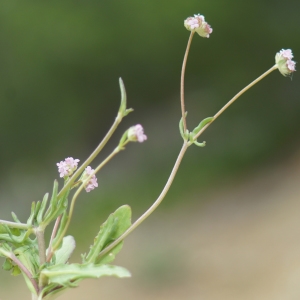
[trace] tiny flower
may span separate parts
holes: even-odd
[[[202,37],[206,37],[208,38],[210,34],[211,34],[213,30],[207,22],[205,22],[205,19],[203,15],[197,14],[198,15],[194,15],[194,17],[189,17],[184,21],[184,25],[186,28],[188,30],[192,32],[196,32]]]
[[[286,76],[290,75],[294,72],[296,71],[295,66],[296,62],[292,60],[293,56],[292,51],[289,49],[282,49],[281,51],[277,53],[275,57],[275,61],[277,65],[278,69],[282,75]]]
[[[67,177],[71,176],[76,169],[77,169],[78,163],[81,160],[77,159],[73,159],[72,157],[69,157],[59,163],[57,163],[58,169],[59,174],[60,172],[60,177]]]
[[[131,127],[130,127],[127,134],[128,139],[132,141],[137,141],[141,143],[146,140],[147,140],[147,136],[144,134],[144,130],[142,126],[139,124],[136,125]]]
[[[90,178],[85,184],[85,188],[86,192],[89,192],[95,188],[98,187],[97,179],[95,174],[93,174]],[[89,165],[88,167],[86,167],[85,171],[82,177],[82,181],[84,182],[94,171]]]

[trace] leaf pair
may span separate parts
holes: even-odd
[[[200,147],[204,147],[206,143],[205,142],[201,143],[197,142],[197,138],[196,140],[195,137],[200,131],[206,125],[214,120],[214,117],[209,117],[202,120],[197,127],[196,126],[192,132],[189,132],[186,128],[186,131],[184,131],[183,119],[182,117],[179,123],[179,127],[180,133],[182,137],[185,141],[189,141],[191,143],[196,145]],[[185,118],[187,115],[187,111],[185,114]]]

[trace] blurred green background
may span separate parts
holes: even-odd
[[[0,163],[2,168],[0,198],[2,219],[10,219],[10,211],[14,211],[21,219],[26,220],[31,202],[41,200],[44,194],[52,189],[52,181],[58,177],[56,162],[70,156],[84,160],[102,139],[115,118],[120,98],[118,78],[123,77],[128,97],[128,106],[134,108],[134,112],[124,119],[116,134],[92,166],[96,166],[114,147],[123,133],[130,125],[142,123],[148,138],[146,143],[129,145],[126,150],[104,168],[98,177],[99,189],[83,196],[78,202],[70,233],[75,234],[80,250],[85,251],[107,214],[126,203],[132,206],[134,220],[147,209],[158,195],[167,179],[181,146],[182,141],[178,131],[180,113],[179,85],[182,60],[189,34],[183,26],[183,19],[195,13],[202,13],[214,30],[209,40],[194,36],[186,71],[186,108],[188,112],[188,126],[192,129],[204,118],[212,115],[241,89],[273,65],[276,52],[282,49],[292,48],[296,62],[300,52],[300,8],[298,0],[278,1],[265,0],[243,1],[234,0],[144,1],[132,0],[122,1],[80,0],[41,1],[1,0],[0,7],[0,133],[1,138]],[[163,220],[168,217],[168,226],[180,218],[181,212],[191,224],[188,234],[195,235],[189,213],[208,204],[213,194],[229,186],[234,190],[236,181],[259,177],[266,170],[295,157],[299,150],[300,100],[299,75],[295,73],[291,81],[276,71],[245,94],[200,137],[208,143],[205,148],[191,147],[184,159],[171,190],[157,213]],[[178,274],[183,259],[174,271],[171,266],[185,255],[184,248],[170,256],[168,247],[156,252],[156,239],[150,247],[134,254],[141,259],[150,259],[154,274],[143,275],[137,271],[139,278],[149,283],[142,294],[152,299],[176,299],[168,294],[150,294],[152,290],[164,285],[164,279],[153,281],[161,271],[170,269],[172,274]],[[133,237],[132,246],[139,243],[134,237],[144,241],[146,233],[160,236],[166,224],[155,217],[142,227],[140,234]],[[130,258],[125,255],[118,263],[130,269]],[[124,299],[136,299],[129,292],[130,285],[123,289]],[[198,289],[189,299],[200,299]],[[8,274],[2,275],[4,281],[12,284]],[[131,253],[129,240],[125,253]],[[169,259],[165,264],[160,262],[165,256]],[[116,293],[105,299],[117,299]],[[207,294],[206,299],[215,299]],[[277,185],[270,185],[271,191]],[[170,230],[176,236],[176,229]],[[160,246],[166,241],[163,237]]]

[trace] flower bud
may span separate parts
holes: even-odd
[[[188,30],[192,32],[196,32],[202,37],[206,37],[208,38],[210,34],[211,34],[213,30],[207,22],[205,22],[205,19],[203,15],[197,14],[198,15],[194,15],[194,17],[189,17],[184,21],[184,25],[186,28]]]
[[[280,52],[276,53],[275,60],[278,69],[282,75],[287,76],[291,75],[292,73],[296,71],[295,66],[296,62],[292,60],[293,56],[292,51],[289,49],[282,49]]]
[[[137,141],[141,143],[142,142],[146,140],[147,140],[147,136],[144,134],[144,130],[142,126],[139,124],[136,125],[131,127],[130,127],[128,131],[127,136],[128,140],[133,141]]]

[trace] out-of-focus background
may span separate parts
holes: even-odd
[[[142,144],[131,144],[98,175],[99,189],[80,197],[69,233],[75,236],[79,248],[72,261],[80,260],[80,253],[87,251],[100,225],[112,211],[124,203],[132,206],[134,220],[149,207],[159,194],[167,179],[182,144],[178,129],[180,115],[179,85],[182,60],[189,34],[183,26],[184,19],[195,13],[202,13],[214,30],[209,40],[194,36],[186,72],[186,108],[189,112],[188,125],[191,130],[202,119],[212,115],[242,88],[273,65],[276,52],[282,49],[292,48],[296,62],[300,55],[300,9],[298,0],[280,1],[263,0],[243,1],[233,0],[145,1],[130,0],[122,1],[84,0],[36,1],[2,0],[0,4],[0,159],[1,170],[0,195],[0,219],[9,219],[12,210],[24,221],[28,218],[31,201],[41,200],[45,192],[51,191],[53,180],[58,177],[56,162],[70,156],[84,160],[102,139],[115,118],[120,98],[118,78],[123,77],[128,95],[128,105],[136,111],[125,118],[113,138],[92,166],[96,166],[115,146],[122,134],[130,125],[142,123],[149,140]],[[61,299],[203,299],[207,300],[252,299],[300,299],[300,145],[299,141],[300,111],[299,75],[296,71],[291,81],[276,71],[245,94],[200,137],[208,143],[205,148],[189,147],[173,186],[162,205],[143,225],[128,237],[116,263],[129,269],[133,278],[124,280],[111,278],[83,282],[79,288],[65,294]],[[1,274],[0,300],[30,298],[21,276],[16,279],[3,270]]]

